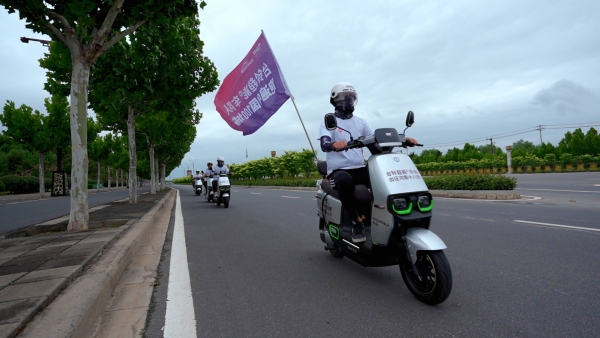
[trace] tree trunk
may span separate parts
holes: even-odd
[[[115,169],[115,186],[118,190],[119,186],[119,169]]]
[[[100,187],[101,170],[101,165],[100,161],[97,161],[97,167],[98,171],[97,176],[97,189],[96,187],[97,192],[99,191]]]
[[[129,164],[128,185],[129,183],[129,203],[137,203],[137,158],[136,153],[135,130],[135,118],[134,109],[130,106],[128,109],[128,113],[127,126],[128,130],[129,152],[130,157]]]
[[[43,198],[45,197],[45,185],[44,178],[45,180],[44,173],[45,175],[44,162],[45,154],[41,152],[39,154],[39,187],[40,197]]]
[[[88,161],[87,138],[87,119],[88,89],[90,70],[89,66],[84,65],[80,55],[72,55],[72,64],[73,70],[71,80],[70,105],[70,122],[72,153],[71,186],[70,194],[71,198],[71,205],[69,221],[67,231],[74,231],[87,230],[89,218],[88,205]]]
[[[159,163],[158,156],[155,160],[155,178],[154,176],[155,181],[155,185],[158,191],[160,191],[162,190],[159,183],[160,183],[159,178],[160,174],[159,167]]]
[[[111,181],[110,170],[110,166],[107,166],[107,175],[108,187],[109,192],[111,188]]]
[[[162,164],[161,179],[161,189],[165,189],[166,187],[165,181],[166,171],[166,164],[164,163]]]
[[[151,194],[156,194],[156,189],[154,177],[155,175],[155,168],[154,149],[154,145],[150,144],[149,155],[150,158],[149,160],[150,168],[150,180]]]

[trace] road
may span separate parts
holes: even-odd
[[[31,201],[0,205],[0,234],[12,231],[67,215],[70,213],[70,196],[54,197]],[[89,208],[126,198],[128,197],[128,189],[122,189],[120,190],[95,193],[88,194],[88,204]],[[150,190],[150,187],[140,187],[137,194],[142,193]]]
[[[180,199],[193,309],[177,316],[180,323],[187,314],[195,321],[197,337],[322,337],[327,336],[370,337],[454,337],[557,336],[600,337],[600,282],[600,225],[596,193],[570,192],[568,197],[558,190],[599,191],[590,183],[600,179],[600,174],[571,174],[566,178],[558,176],[544,183],[542,175],[518,175],[520,193],[543,198],[520,201],[497,201],[437,199],[431,229],[443,239],[448,247],[446,253],[452,268],[454,284],[452,293],[446,302],[434,307],[419,303],[405,287],[397,267],[364,268],[346,258],[338,259],[325,252],[319,237],[314,192],[235,188],[229,210],[204,202],[202,197],[193,196],[190,187],[180,187]],[[180,307],[179,298],[172,296],[167,300],[170,266],[175,265],[170,259],[170,249],[180,242],[170,242],[176,216],[172,217],[165,257],[160,266],[161,278],[155,293],[146,337],[163,337],[167,303],[173,309]],[[166,320],[172,322],[172,310]]]

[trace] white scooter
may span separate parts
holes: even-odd
[[[409,156],[404,154],[392,153],[393,147],[408,146],[421,146],[405,141],[405,134],[400,134],[393,128],[384,128],[375,130],[374,135],[351,140],[346,147],[336,150],[340,151],[356,148],[367,147],[371,153],[368,162],[371,190],[363,185],[356,185],[355,191],[358,213],[366,217],[364,221],[366,228],[366,241],[362,243],[353,243],[351,234],[353,226],[348,214],[341,205],[337,191],[330,186],[326,178],[327,170],[327,162],[318,162],[318,171],[325,178],[317,182],[317,205],[319,220],[320,238],[326,244],[324,248],[337,258],[345,256],[364,266],[386,266],[399,265],[402,277],[410,292],[419,300],[430,305],[438,304],[446,300],[452,290],[452,276],[450,266],[443,251],[447,247],[438,236],[429,230],[434,202],[423,179]],[[324,117],[327,130],[345,131],[337,126],[336,117],[332,114],[328,114]],[[414,113],[409,111],[406,122],[407,129],[414,123]]]
[[[231,188],[230,181],[225,172],[223,172],[219,174],[218,173],[219,177],[217,183],[217,188],[213,199],[217,206],[220,206],[221,203],[223,203],[224,207],[227,208],[229,207],[230,197],[230,192]]]
[[[202,184],[202,180],[200,179],[195,179],[195,193],[198,197],[202,192],[202,188],[203,186]]]

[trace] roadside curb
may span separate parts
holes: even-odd
[[[317,187],[304,187],[284,186],[232,186],[235,188],[257,188],[261,189],[282,190],[291,190],[310,191],[317,191]]]
[[[433,190],[429,190],[433,197],[450,198],[474,199],[497,200],[512,200],[521,199],[520,194],[512,191],[508,192],[500,191],[478,191],[474,190],[468,191],[455,191]]]
[[[30,323],[19,337],[86,337],[98,318],[102,313],[107,302],[133,258],[143,244],[154,223],[156,214],[162,210],[171,195],[176,193],[177,189],[171,189],[152,209],[130,226],[128,230],[111,246],[98,259],[85,273],[71,283],[53,302]]]
[[[452,198],[475,199],[498,200],[510,200],[521,199],[521,195],[513,191],[491,190],[479,191],[474,190],[456,191],[434,190],[429,190],[433,197]],[[304,187],[282,186],[233,186],[236,188],[252,188],[276,190],[288,190],[311,191],[317,191],[317,187]]]

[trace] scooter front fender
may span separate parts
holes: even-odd
[[[420,250],[429,251],[442,250],[448,248],[445,244],[436,234],[429,230],[422,228],[409,228],[406,235],[406,240],[411,259],[413,263],[416,263],[417,255],[417,251],[422,251]]]
[[[230,196],[229,193],[223,193],[222,195],[223,199],[225,197],[229,197]]]

